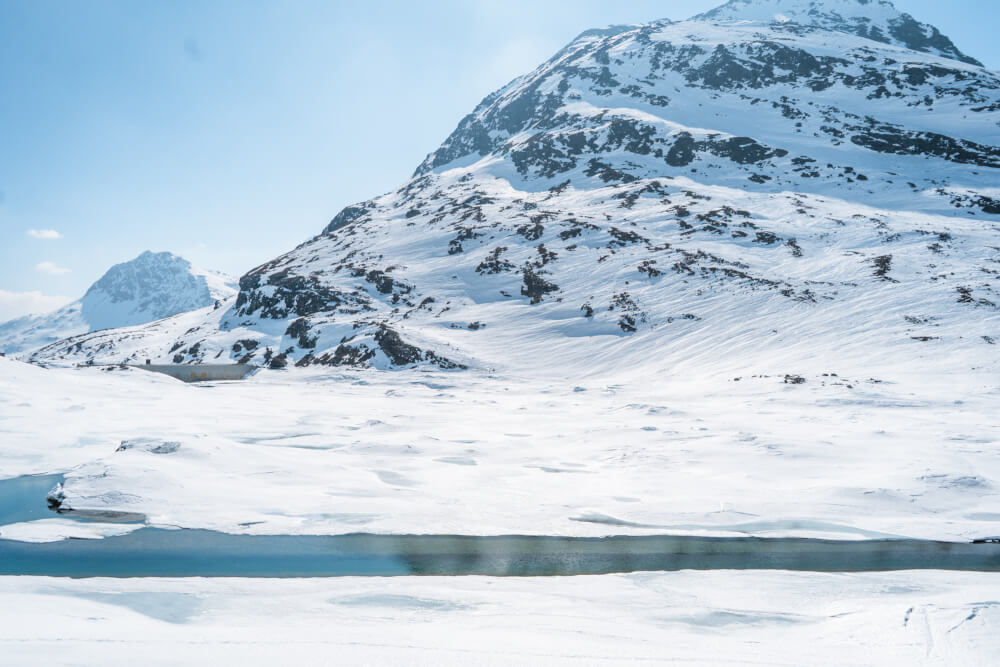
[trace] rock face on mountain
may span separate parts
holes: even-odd
[[[879,42],[901,46],[911,50],[932,54],[974,65],[981,66],[980,62],[962,53],[949,38],[943,35],[933,26],[921,23],[908,14],[900,13],[889,0],[746,0],[731,0],[724,5],[694,18],[715,22],[750,20],[761,22],[792,23],[852,34]]]
[[[211,305],[236,295],[235,283],[225,276],[200,269],[184,259],[168,252],[155,253],[146,251],[134,259],[111,267],[100,279],[91,286],[83,297],[52,313],[22,317],[0,325],[0,349],[8,353],[21,353],[50,344],[55,341],[99,330],[143,324],[188,311]]]
[[[343,209],[318,236],[240,278],[238,297],[229,307],[157,325],[51,345],[35,355],[36,361],[118,361],[147,357],[183,364],[221,358],[276,367],[330,365],[548,368],[632,366],[643,369],[785,367],[835,359],[862,369],[878,363],[956,368],[995,362],[1000,320],[1000,78],[963,53],[946,37],[881,0],[736,0],[684,23],[665,21],[586,32],[538,68],[487,97],[397,191]]]
[[[234,283],[229,277],[203,270],[180,257],[168,252],[155,253],[146,251],[131,261],[115,265],[90,287],[81,301],[81,312],[92,330],[137,325],[214,304],[218,300],[224,300],[235,294]]]

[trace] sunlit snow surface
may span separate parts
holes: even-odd
[[[998,577],[964,573],[914,572],[871,574],[830,574],[720,571],[522,579],[408,577],[402,578],[271,580],[231,579],[77,580],[16,577],[0,578],[0,663],[15,664],[173,665],[177,664],[300,665],[596,665],[619,664],[750,665],[993,665],[999,645],[995,629],[1000,619]]]
[[[896,536],[953,540],[1000,534],[999,379],[989,374],[935,375],[804,373],[804,384],[789,383],[779,371],[763,377],[622,374],[564,382],[466,372],[264,371],[242,383],[190,385],[140,370],[44,369],[0,358],[0,477],[65,472],[64,508],[145,514],[150,524],[263,534],[415,533],[596,535],[662,533],[786,535],[848,538]]]
[[[245,382],[191,385],[141,370],[47,369],[0,358],[0,477],[65,472],[65,506],[146,514],[150,524],[261,534],[420,533],[600,535],[665,533],[860,538],[890,535],[961,540],[1000,533],[999,381],[991,371],[929,372],[903,364],[869,368],[775,364],[764,377],[638,370],[556,379],[465,371],[262,371]],[[636,659],[657,664],[990,664],[1000,644],[995,631],[1000,605],[1000,575],[984,573],[912,572],[843,575],[785,572],[692,572],[520,579],[422,577],[309,580],[198,579],[82,580],[0,577],[0,663],[176,664],[184,661],[234,664],[606,664]],[[137,524],[78,523],[54,516],[0,527],[1,538],[36,541],[120,534]],[[786,382],[785,374],[799,371],[805,383]]]
[[[673,534],[965,540],[1000,534],[1000,312],[996,125],[1000,115],[997,74],[947,57],[955,47],[937,37],[929,54],[856,36],[859,25],[893,27],[884,4],[847,1],[868,19],[834,32],[785,25],[693,22],[587,33],[538,69],[489,97],[400,189],[343,211],[323,233],[243,277],[240,297],[145,325],[86,334],[25,356],[54,370],[0,358],[0,478],[62,473],[61,507],[100,516],[143,515],[149,525],[256,534],[395,533],[583,536]],[[0,663],[435,664],[604,664],[630,660],[700,664],[992,664],[997,662],[1000,576],[981,573],[913,572],[858,574],[717,571],[525,579],[496,578],[82,580],[0,577]],[[245,382],[194,386],[138,370],[70,367],[143,361],[288,365],[285,371],[262,370]],[[143,525],[71,521],[70,516],[22,517],[0,526],[0,538],[34,542],[115,536]],[[809,2],[765,2],[751,18],[770,20],[774,9],[800,21]],[[324,364],[371,365],[354,371]]]

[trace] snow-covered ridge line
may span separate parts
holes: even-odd
[[[692,20],[721,21],[747,20],[768,23],[793,23],[854,34],[880,42],[900,45],[912,50],[935,54],[975,65],[982,65],[979,61],[964,54],[944,35],[935,27],[918,22],[911,15],[898,11],[890,0],[730,0],[724,5],[696,16]]]
[[[85,337],[47,348],[32,358],[42,363],[129,362],[150,358],[160,363],[242,362],[273,367],[343,366],[514,369],[520,373],[597,373],[626,366],[697,367],[703,372],[808,365],[814,358],[837,358],[854,368],[919,366],[933,372],[997,363],[1000,304],[997,174],[1000,169],[1000,76],[941,49],[919,50],[870,28],[904,20],[888,3],[843,2],[822,11],[806,2],[730,3],[711,16],[675,23],[662,21],[586,33],[547,62],[482,101],[403,186],[392,192],[345,208],[314,238],[242,276],[238,298],[202,315],[174,317],[149,331]],[[812,22],[729,20],[735,10],[772,11],[779,6]]]

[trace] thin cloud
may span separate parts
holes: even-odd
[[[48,296],[39,291],[19,292],[0,290],[0,322],[30,314],[38,314],[50,312],[64,305],[70,301],[70,297],[56,296]]]
[[[44,240],[56,240],[62,238],[62,234],[56,230],[50,229],[30,229],[26,231],[29,237]]]
[[[62,275],[70,272],[69,268],[61,267],[50,261],[44,261],[36,265],[36,269],[45,273],[52,275]]]

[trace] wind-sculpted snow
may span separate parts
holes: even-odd
[[[143,526],[202,528],[234,533],[332,535],[360,532],[391,534],[538,535],[693,534],[821,537],[839,539],[902,537],[963,541],[997,534],[1000,460],[996,453],[997,374],[988,368],[930,375],[924,365],[897,358],[895,366],[856,368],[838,358],[771,359],[772,373],[747,368],[727,376],[707,362],[663,368],[647,346],[645,364],[623,363],[612,373],[588,377],[577,367],[547,378],[477,370],[457,372],[423,368],[387,373],[374,370],[313,367],[292,373],[263,370],[243,382],[193,385],[137,369],[105,368],[45,369],[0,357],[0,421],[5,425],[0,480],[35,473],[63,473],[61,486],[31,492],[40,515],[16,516],[0,527],[0,539],[67,537],[66,516],[138,517]],[[704,324],[679,313],[665,334]],[[937,335],[936,322],[913,319],[912,330]],[[488,334],[496,322],[459,332],[469,337]],[[630,296],[616,301],[615,319],[627,310]],[[680,342],[702,358],[694,337]],[[47,500],[66,514],[46,513]],[[933,343],[909,342],[916,349]]]
[[[735,0],[694,20],[589,30],[540,67],[487,97],[397,191],[342,209],[319,235],[240,278],[240,295],[218,308],[116,333],[87,335],[49,345],[31,358],[46,363],[156,361],[187,364],[224,359],[279,368],[317,365],[420,366],[534,369],[587,365],[597,370],[632,363],[667,367],[710,360],[735,369],[753,359],[836,357],[861,365],[893,360],[949,369],[997,361],[994,344],[1000,337],[1000,78],[963,54],[944,36],[881,1],[839,0],[822,4],[800,0]]]
[[[0,578],[0,649],[10,664],[140,664],[154,667],[193,664],[260,666],[279,664],[400,665],[555,665],[679,664],[696,667],[719,665],[953,665],[989,667],[1000,645],[995,628],[1000,616],[994,574],[923,571],[847,574],[744,571],[687,572],[539,578],[435,577],[304,579],[191,578],[79,579],[20,576]]]

